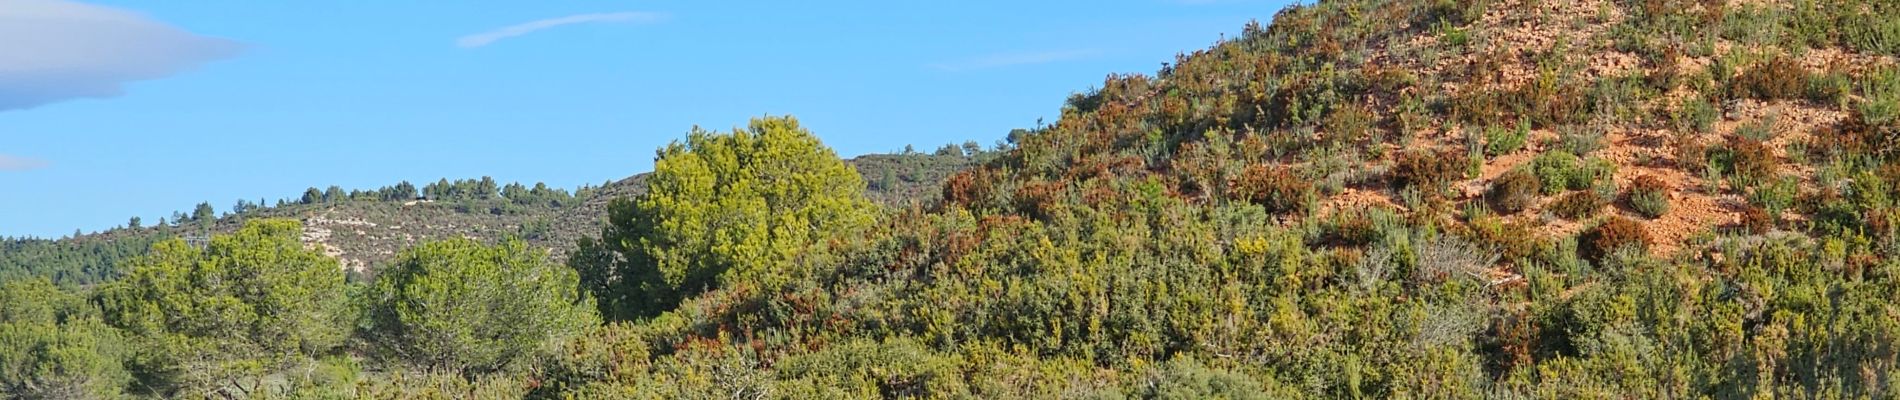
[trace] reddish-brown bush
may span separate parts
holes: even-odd
[[[1625,248],[1632,248],[1644,252],[1652,244],[1652,240],[1645,227],[1639,222],[1620,217],[1612,217],[1602,223],[1585,231],[1579,238],[1579,249],[1584,257],[1593,261],[1600,262],[1612,253]]]
[[[1728,141],[1727,150],[1733,171],[1736,175],[1756,181],[1764,180],[1774,176],[1779,166],[1779,162],[1769,147],[1760,141],[1738,137],[1733,137]]]
[[[1742,72],[1731,81],[1731,93],[1736,97],[1743,97],[1764,100],[1787,99],[1800,99],[1805,97],[1810,74],[1795,61],[1785,56],[1778,56]]]
[[[1536,200],[1539,194],[1539,181],[1531,172],[1525,169],[1514,169],[1501,175],[1492,182],[1491,188],[1487,195],[1487,199],[1495,209],[1504,214],[1510,214],[1519,212],[1531,206]]]
[[[1247,168],[1232,186],[1233,195],[1238,198],[1265,207],[1268,211],[1277,213],[1302,212],[1306,210],[1308,199],[1314,190],[1314,185],[1291,172],[1289,168],[1259,164]]]
[[[1589,191],[1575,191],[1563,196],[1552,202],[1548,208],[1552,213],[1562,218],[1573,220],[1579,220],[1594,216],[1607,203],[1601,196]]]
[[[1751,205],[1742,209],[1741,216],[1741,227],[1750,233],[1759,235],[1769,233],[1775,226],[1774,217],[1763,208]]]
[[[1393,170],[1393,183],[1401,187],[1408,186],[1420,187],[1423,193],[1436,193],[1464,174],[1466,156],[1458,150],[1430,151],[1421,149],[1401,153]]]

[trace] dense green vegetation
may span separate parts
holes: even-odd
[[[338,261],[298,243],[299,223],[258,217],[200,247],[168,239],[135,258],[116,251],[103,287],[61,286],[45,279],[14,279],[0,288],[0,390],[9,397],[608,398],[1888,398],[1900,396],[1900,131],[1900,29],[1887,2],[1791,0],[1783,11],[1717,1],[1614,1],[1582,14],[1538,3],[1357,0],[1296,6],[1235,38],[1176,59],[1155,76],[1112,75],[1101,88],[1069,98],[1055,124],[1012,133],[998,152],[951,145],[937,153],[971,165],[945,180],[938,199],[877,205],[864,191],[886,179],[857,173],[790,117],[763,118],[727,133],[696,130],[660,151],[644,189],[609,203],[599,235],[578,241],[564,265],[522,241],[454,239],[411,245],[367,283],[350,283]],[[524,202],[535,207],[565,207],[565,193],[475,180],[375,191],[364,199],[386,202],[418,195],[445,202]],[[1509,48],[1500,29],[1546,25],[1598,27],[1603,34],[1537,48]],[[1631,56],[1641,66],[1599,75],[1582,74],[1591,53]],[[1762,109],[1826,112],[1801,131],[1785,132]],[[1866,62],[1814,72],[1798,54],[1825,50]],[[1386,195],[1392,202],[1334,203],[1335,195]],[[356,197],[312,188],[306,202]],[[1733,199],[1672,208],[1672,198]],[[1522,83],[1502,79],[1510,68],[1526,68]]]
[[[837,263],[825,248],[842,237],[859,234],[874,218],[872,204],[863,197],[864,184],[856,173],[792,118],[755,119],[747,129],[724,134],[695,130],[684,141],[661,149],[646,192],[631,200],[618,200],[609,207],[609,223],[598,240],[583,239],[572,265],[583,274],[583,282],[600,302],[603,314],[619,318],[650,317],[675,308],[681,299],[742,280],[769,290],[807,279],[813,267]]]

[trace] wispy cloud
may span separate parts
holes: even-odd
[[[22,171],[43,168],[49,164],[42,160],[30,158],[18,157],[0,154],[0,172],[15,171]]]
[[[24,109],[71,99],[116,97],[124,92],[124,83],[167,77],[209,62],[237,55],[244,46],[229,40],[200,36],[126,10],[62,0],[0,0],[0,38],[9,38],[0,41],[0,111]]]
[[[1102,51],[1083,49],[1030,52],[1000,53],[987,55],[956,61],[931,65],[931,67],[945,71],[961,71],[985,69],[1025,65],[1043,64],[1087,58],[1101,55]]]
[[[485,46],[500,40],[524,35],[547,29],[566,25],[602,22],[633,23],[655,23],[663,20],[668,16],[662,13],[640,12],[616,12],[612,13],[592,13],[537,20],[461,37],[456,40],[456,45],[463,48],[476,48]]]

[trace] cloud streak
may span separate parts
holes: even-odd
[[[129,82],[162,78],[189,70],[209,62],[235,56],[244,48],[241,44],[223,39],[200,36],[125,10],[61,0],[0,0],[0,39],[0,66],[0,111],[25,109],[72,99],[116,97],[124,93],[124,85]]]
[[[935,69],[952,72],[998,68],[1014,66],[1043,64],[1087,58],[1101,55],[1099,50],[1067,50],[1032,52],[1002,53],[993,54],[962,60],[930,65]]]
[[[538,20],[505,27],[491,31],[468,35],[458,38],[455,42],[456,46],[463,48],[479,48],[503,39],[516,37],[547,29],[574,24],[610,22],[621,23],[635,23],[639,24],[654,23],[664,20],[667,15],[660,13],[638,12],[615,12],[613,13],[596,13],[575,15]]]
[[[4,154],[0,154],[0,172],[23,171],[42,168],[49,164],[42,160],[29,158],[9,156]]]

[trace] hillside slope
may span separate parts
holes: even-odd
[[[376,280],[367,305],[384,325],[350,332],[351,341],[437,344],[435,326],[540,338],[510,368],[442,369],[440,361],[487,350],[484,346],[405,350],[351,343],[291,354],[317,378],[285,391],[334,397],[385,397],[692,398],[1890,398],[1900,394],[1900,54],[1900,2],[1836,0],[1337,0],[1294,6],[1206,49],[1180,55],[1152,75],[1112,75],[1098,88],[1069,98],[1055,124],[1010,134],[1001,153],[934,164],[879,158],[856,161],[882,207],[838,187],[857,184],[793,118],[760,121],[731,133],[698,132],[664,151],[651,193],[612,211],[601,241],[582,240],[564,267],[464,240],[413,253],[410,279]],[[469,202],[309,205],[257,213],[303,219],[312,242],[369,264],[415,238],[545,233],[538,246],[593,232],[603,200],[641,188],[636,179],[595,191],[530,225],[524,212]],[[198,255],[177,244],[136,282],[109,289],[107,322],[191,338],[223,339],[135,311],[198,310],[191,296],[140,295],[198,289],[206,274],[167,274],[222,266],[224,254],[268,255],[297,245],[279,234],[274,241],[225,239],[231,250]],[[610,321],[577,329],[520,329],[544,308]],[[505,265],[573,278],[578,290],[502,272]],[[876,171],[879,165],[909,165],[912,179]],[[228,295],[236,304],[289,284]],[[211,382],[193,390],[230,392],[235,383]],[[253,236],[291,223],[254,224]],[[516,297],[563,300],[511,306]],[[185,306],[126,308],[147,300]],[[402,329],[403,313],[428,323]]]

